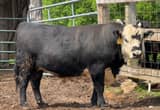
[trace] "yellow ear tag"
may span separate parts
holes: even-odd
[[[117,42],[118,45],[121,45],[123,41],[122,42],[122,38],[118,37]]]

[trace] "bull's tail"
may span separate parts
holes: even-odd
[[[17,91],[20,83],[19,74],[19,69],[17,65],[15,63],[14,68],[14,75],[16,86],[16,91]]]
[[[25,52],[20,49],[17,48],[16,58],[16,62],[14,66],[14,74],[16,86],[16,90],[18,90],[19,87],[23,85],[21,85],[22,83],[22,81],[27,80],[28,76],[30,75],[30,71],[33,66],[33,61],[31,55],[29,55],[29,54]]]

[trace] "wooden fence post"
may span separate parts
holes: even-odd
[[[104,24],[110,21],[110,14],[108,6],[105,4],[97,4],[98,18],[98,24]]]
[[[127,24],[134,24],[135,26],[136,22],[136,11],[135,2],[130,2],[132,3],[126,3],[125,8],[125,20]]]

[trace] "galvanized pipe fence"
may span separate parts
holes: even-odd
[[[14,18],[4,17],[0,17],[0,20],[11,20],[9,21],[21,20],[29,22],[38,23],[47,22],[56,21],[68,19],[72,19],[72,26],[75,26],[75,18],[86,16],[97,15],[97,14],[96,10],[95,12],[91,12],[79,14],[75,14],[74,9],[74,3],[81,1],[79,0],[69,0],[71,1],[58,2],[60,3],[52,4],[50,5],[37,7],[29,9],[28,13],[27,18]],[[63,5],[71,5],[71,11],[72,15],[68,16],[53,18],[52,19],[50,9],[58,6],[62,6]],[[37,20],[32,20],[32,13],[37,11],[41,11],[42,12],[43,10],[47,10],[48,15],[47,19]],[[17,43],[13,41],[0,41],[0,46],[3,45],[14,45]],[[15,59],[0,59],[0,66],[3,63],[7,63],[12,62],[13,65],[15,61]],[[15,54],[16,52],[17,51],[4,50],[0,50],[0,54]],[[17,31],[15,30],[9,30],[2,29],[1,28],[0,33],[2,32],[9,33],[14,33]],[[11,70],[12,72],[13,68],[0,68],[0,71],[6,71]]]
[[[69,0],[71,1],[67,1],[58,3],[45,6],[35,8],[31,8],[29,11],[29,18],[28,20],[29,22],[38,23],[46,22],[57,21],[68,19],[72,19],[72,26],[75,26],[75,18],[86,16],[97,15],[97,11],[93,12],[89,12],[80,14],[75,14],[74,7],[74,3],[81,1],[79,0]],[[53,18],[51,18],[51,14],[50,9],[55,7],[57,6],[61,6],[63,5],[71,5],[71,9],[72,15],[68,16]],[[32,20],[31,21],[32,17],[31,13],[38,10],[42,10],[40,11],[47,10],[48,14],[48,18],[44,20]]]
[[[0,17],[1,22],[2,21],[7,21],[5,20],[10,21],[24,20],[27,18],[14,18],[4,17]],[[0,41],[0,46],[3,45],[14,45],[17,43],[14,41]],[[11,50],[0,50],[0,54],[14,54],[17,52],[15,50],[9,51]],[[13,62],[14,64],[15,59],[0,59],[0,66],[2,63],[6,63]],[[14,33],[17,31],[15,30],[1,29],[0,28],[0,33]],[[3,69],[5,68],[0,68],[0,71],[13,70],[12,68],[7,68]]]

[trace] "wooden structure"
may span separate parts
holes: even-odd
[[[136,22],[136,13],[135,4],[136,2],[145,1],[155,1],[153,0],[96,0],[97,4],[98,18],[98,23],[101,24],[105,23],[110,21],[110,12],[108,7],[107,4],[116,3],[125,3],[125,19],[126,23],[130,23],[135,24]]]
[[[125,3],[125,22],[131,24],[136,24],[136,11],[135,6],[136,2],[145,1],[156,1],[154,0],[96,0],[97,4],[98,18],[98,23],[101,24],[106,23],[110,21],[110,12],[107,4],[116,3]],[[160,71],[155,69],[151,69],[136,67],[132,67],[124,66],[121,68],[120,75],[124,75],[128,77],[138,78],[143,80],[147,80],[148,82],[159,83],[160,83]],[[160,41],[160,29],[150,29],[148,30],[152,30],[156,33],[150,38],[144,40],[156,41]],[[149,86],[148,91],[150,91],[150,83],[148,84]]]

